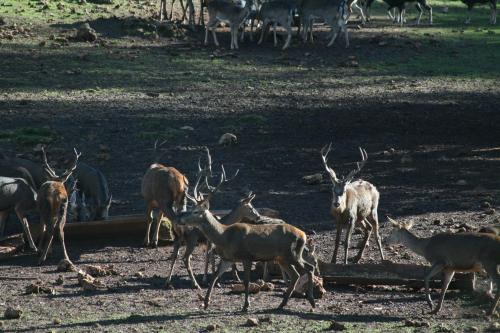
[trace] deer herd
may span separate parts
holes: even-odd
[[[292,27],[297,25],[297,35],[300,35],[304,42],[313,42],[313,27],[315,22],[323,22],[330,27],[328,47],[333,45],[339,33],[345,34],[345,47],[349,47],[347,24],[353,9],[356,9],[363,25],[370,19],[370,8],[375,0],[235,0],[200,0],[199,19],[199,24],[205,26],[205,33],[204,44],[208,45],[209,32],[211,32],[215,45],[219,48],[219,43],[215,31],[219,23],[224,23],[229,25],[231,41],[230,46],[231,50],[238,49],[238,31],[242,30],[240,40],[244,41],[245,27],[250,24],[250,40],[253,41],[253,29],[256,21],[260,21],[261,33],[258,44],[262,43],[271,23],[273,26],[273,35],[274,47],[278,45],[276,29],[279,24],[286,32],[286,39],[282,49],[288,49],[292,38]],[[383,0],[387,6],[387,14],[394,22],[403,26],[405,22],[406,4],[415,2],[415,0]],[[496,10],[497,0],[461,0],[468,6],[468,14],[465,24],[470,23],[470,14],[474,6],[478,4],[487,4],[491,7],[490,24],[496,24]],[[187,19],[190,26],[194,28],[195,20],[195,12],[193,0],[188,0],[186,5],[180,0],[182,11],[181,21]],[[421,16],[424,8],[428,13],[430,26],[433,22],[432,9],[426,0],[416,0],[416,5],[419,13],[415,24],[420,25]],[[167,15],[167,0],[160,0],[160,20],[167,18],[172,19],[174,0],[171,3],[170,15]],[[208,12],[208,23],[205,25],[204,14],[204,7]]]
[[[249,308],[249,287],[252,265],[256,262],[264,263],[264,279],[267,279],[267,263],[274,262],[281,268],[284,282],[288,284],[279,308],[286,306],[300,276],[307,275],[307,299],[314,309],[313,285],[314,275],[320,274],[313,244],[304,231],[282,220],[261,215],[251,204],[256,194],[249,193],[225,216],[219,218],[211,212],[210,203],[224,185],[232,181],[238,174],[238,170],[229,178],[222,163],[218,173],[212,169],[212,157],[208,148],[204,148],[202,156],[198,159],[196,180],[192,189],[186,176],[176,168],[156,162],[150,165],[142,179],[141,192],[146,204],[147,230],[144,239],[144,246],[158,247],[160,223],[164,217],[171,221],[175,238],[171,264],[166,283],[170,284],[181,245],[185,245],[184,261],[193,288],[201,289],[192,270],[190,258],[197,245],[204,244],[206,249],[203,282],[207,283],[208,267],[212,263],[212,278],[203,302],[206,309],[209,305],[212,291],[224,272],[232,267],[235,278],[239,280],[235,263],[242,263],[244,271],[243,280],[245,289],[244,312]],[[79,221],[82,216],[103,219],[107,218],[111,199],[107,183],[101,172],[79,160],[81,155],[75,148],[72,156],[57,161],[67,170],[59,174],[49,165],[45,149],[42,149],[42,165],[23,159],[0,154],[0,235],[3,235],[7,217],[12,210],[21,222],[25,236],[32,251],[39,253],[39,265],[47,259],[56,229],[62,246],[64,259],[70,263],[64,240],[64,227],[67,219]],[[488,293],[494,300],[489,313],[494,315],[500,296],[500,237],[487,229],[474,233],[439,233],[427,238],[420,238],[410,231],[411,223],[401,223],[388,218],[392,231],[388,238],[388,244],[402,244],[428,261],[432,266],[424,279],[427,304],[435,314],[441,309],[446,290],[455,272],[486,272],[491,280]],[[331,262],[336,263],[343,229],[345,233],[343,264],[360,262],[370,237],[374,234],[382,262],[386,259],[379,231],[378,207],[380,195],[374,184],[356,178],[369,159],[366,150],[359,148],[361,159],[352,171],[341,177],[328,163],[328,156],[331,150],[331,143],[320,150],[320,161],[332,184],[331,212],[336,224],[336,238]],[[443,273],[442,292],[437,307],[433,304],[429,291],[429,280],[438,273]],[[350,240],[355,228],[359,228],[363,234],[360,250],[352,259],[349,255]],[[37,247],[31,233],[27,218],[32,212],[39,212],[40,228]],[[221,257],[215,273],[215,255]],[[497,294],[493,296],[493,281],[497,287]],[[217,184],[211,184],[213,178],[218,178]]]

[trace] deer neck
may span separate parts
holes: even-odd
[[[228,225],[240,222],[242,219],[239,213],[237,208],[232,210],[229,213],[220,219],[221,223],[225,225]]]
[[[198,226],[198,227],[210,242],[211,242],[218,246],[224,243],[224,236],[223,236],[226,226],[219,222],[211,213],[207,211],[206,216],[206,220]]]
[[[408,230],[404,229],[399,230],[401,238],[400,237],[401,244],[402,244],[413,251],[413,252],[417,254],[425,257],[425,250],[428,244],[429,240],[428,238],[421,238],[413,234]]]

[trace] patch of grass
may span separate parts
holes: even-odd
[[[162,140],[166,140],[175,138],[180,136],[185,137],[189,134],[185,131],[178,129],[168,127],[161,130],[152,130],[142,131],[136,134],[137,139],[153,141],[157,139],[161,141]]]
[[[267,123],[267,118],[263,117],[265,116],[254,114],[248,114],[238,118],[238,121],[244,124],[253,125],[259,125],[261,126]]]
[[[0,142],[12,142],[17,144],[22,145],[28,146],[38,144],[46,144],[50,143],[55,140],[57,136],[55,132],[49,129],[43,128],[34,128],[29,127],[25,128],[21,128],[13,130],[0,130]]]

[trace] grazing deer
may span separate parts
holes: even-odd
[[[141,192],[147,207],[147,229],[144,241],[144,245],[148,247],[151,243],[156,248],[158,244],[158,236],[162,218],[165,216],[173,223],[176,217],[176,213],[186,209],[186,200],[185,193],[188,187],[188,179],[179,171],[173,167],[169,167],[159,163],[154,163],[150,165],[143,178],[141,188]],[[159,210],[157,221],[152,240],[150,240],[151,226],[154,220],[152,212],[155,208]],[[157,142],[155,142],[155,152],[157,147]]]
[[[426,292],[426,299],[432,314],[438,313],[441,309],[446,291],[456,271],[457,272],[478,272],[484,269],[496,284],[497,288],[497,293],[492,306],[489,312],[490,316],[494,313],[500,298],[500,274],[498,270],[500,263],[500,237],[491,234],[481,233],[458,233],[454,234],[444,233],[437,234],[428,238],[421,238],[416,236],[409,231],[414,222],[404,223],[399,223],[388,217],[390,223],[394,227],[388,239],[388,244],[393,244],[397,243],[402,244],[417,254],[423,257],[430,262],[432,266],[429,271],[424,280]],[[433,304],[429,290],[429,282],[432,277],[441,272],[444,274],[442,288],[440,298],[437,306],[433,310]]]
[[[238,29],[243,24],[250,13],[253,4],[252,0],[246,0],[245,5],[242,7],[236,4],[226,0],[212,0],[208,2],[207,6],[209,18],[208,22],[205,28],[205,39],[204,44],[208,46],[208,32],[211,31],[216,46],[219,47],[219,43],[216,36],[215,30],[214,30],[219,22],[224,22],[230,24],[231,43],[230,50],[238,49]]]
[[[65,171],[62,175],[58,176],[48,163],[45,151],[42,147],[44,168],[49,180],[42,184],[38,192],[37,201],[37,207],[40,213],[41,233],[39,243],[39,247],[42,251],[39,261],[39,264],[43,263],[46,259],[48,253],[51,246],[56,228],[59,232],[59,236],[63,251],[64,259],[71,263],[66,250],[64,238],[64,228],[66,221],[67,211],[69,198],[64,184],[69,178],[76,168],[81,154],[74,148],[75,159],[71,167]]]
[[[301,5],[300,10],[301,14],[302,36],[304,42],[307,42],[309,32],[310,41],[313,42],[313,25],[315,19],[323,19],[331,28],[330,32],[331,38],[326,47],[330,47],[336,39],[339,32],[344,32],[346,49],[349,45],[349,41],[347,27],[347,21],[349,16],[350,6],[350,0],[304,0]]]
[[[2,160],[0,158],[0,176],[14,178],[21,178],[25,180],[32,188],[36,190],[38,188],[37,187],[30,172],[25,168],[21,166],[12,165],[7,162],[8,161]]]
[[[490,20],[490,24],[494,25],[496,24],[497,8],[497,0],[462,0],[463,3],[467,5],[468,9],[468,13],[467,17],[465,21],[465,24],[469,24],[471,20],[470,15],[474,5],[479,4],[489,4],[489,5],[491,9]]]
[[[302,259],[303,251],[307,241],[305,233],[297,228],[287,224],[272,224],[254,225],[243,223],[237,223],[226,226],[218,221],[209,210],[207,199],[194,192],[194,197],[186,196],[195,203],[195,207],[192,211],[182,214],[179,218],[179,223],[199,228],[202,232],[215,246],[215,251],[222,259],[207,292],[204,302],[205,309],[209,306],[211,293],[220,276],[235,262],[242,262],[244,269],[245,300],[243,310],[247,312],[249,305],[249,285],[251,268],[254,261],[267,261],[276,260],[280,266],[291,278],[290,283],[279,308],[283,308],[287,303],[299,277],[299,273],[308,272],[308,299],[312,307],[316,307],[312,293],[313,289],[313,277],[314,267]],[[220,179],[223,179],[225,173],[223,172]]]
[[[34,188],[23,178],[13,178],[0,176],[0,236],[4,235],[6,221],[10,211],[14,210],[18,218],[22,225],[24,233],[28,241],[30,248],[37,253],[38,250],[34,243],[33,239],[31,235],[26,215],[30,212],[36,210],[36,204],[37,194]]]
[[[107,181],[105,177],[101,171],[83,162],[79,162],[72,176],[76,179],[76,181],[78,192],[81,193],[81,200],[85,202],[86,207],[89,211],[89,220],[100,220],[107,219],[109,215],[109,209],[111,204],[112,196],[110,193]]]
[[[383,261],[385,260],[379,233],[379,226],[377,209],[379,201],[379,193],[374,185],[366,181],[360,180],[352,182],[354,178],[361,170],[367,161],[368,155],[364,149],[359,148],[362,160],[357,163],[357,168],[351,171],[346,177],[339,179],[333,169],[327,165],[327,157],[331,149],[331,143],[321,149],[321,156],[323,165],[329,176],[332,183],[332,194],[331,211],[336,223],[336,238],[334,252],[331,262],[335,263],[336,261],[342,229],[347,228],[345,240],[345,254],[344,263],[347,264],[351,236],[355,227],[359,227],[363,230],[364,236],[361,248],[358,254],[354,259],[354,263],[358,263],[362,256],[372,232],[374,231],[380,253]]]
[[[268,28],[271,23],[273,24],[273,28],[274,46],[277,46],[276,28],[278,24],[285,28],[287,32],[287,38],[283,47],[282,46],[282,51],[289,47],[292,35],[293,14],[296,6],[289,0],[277,0],[263,3],[259,11],[258,18],[263,21],[260,39],[257,44],[261,44],[267,32]]]

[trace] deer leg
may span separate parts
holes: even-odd
[[[204,273],[202,281],[203,284],[206,284],[207,282],[208,277],[209,263],[213,255],[213,251],[212,244],[210,243],[208,243],[206,247],[205,256],[205,262]]]
[[[28,241],[30,247],[33,251],[38,252],[38,250],[34,243],[29,227],[29,225],[26,217],[24,216],[16,208],[16,214],[22,225],[24,233]]]
[[[221,260],[216,274],[215,274],[209,287],[206,294],[204,302],[204,309],[207,309],[210,302],[210,297],[213,289],[218,280],[223,274],[232,264],[232,262],[223,260]]]
[[[146,246],[146,247],[150,245],[150,236],[151,226],[153,222],[154,218],[153,217],[153,211],[152,207],[148,205],[146,216],[147,216],[147,223],[146,234],[144,240],[144,246]]]
[[[216,34],[214,29],[216,28],[213,26],[212,25],[211,30],[215,45],[218,47],[219,47],[219,42],[218,42]]]
[[[468,8],[466,20],[465,19],[464,24],[466,24],[466,25],[470,24],[471,18],[471,12],[473,7],[470,5],[468,5]]]
[[[363,12],[363,9],[356,3],[355,2],[352,6],[358,11],[361,17],[361,22],[363,26],[366,22],[366,18]]]
[[[71,260],[70,260],[66,250],[64,232],[65,220],[65,216],[63,216],[61,220],[58,224],[59,234],[61,245],[62,246],[64,259],[68,262],[72,264]]]
[[[418,2],[415,6],[419,14],[418,15],[416,21],[416,25],[419,25],[420,23],[421,18],[422,14],[422,12],[423,12],[421,7],[419,3]]]
[[[164,18],[163,13],[163,4],[164,6],[163,0],[161,0],[160,3],[159,18],[160,21],[163,21]]]
[[[244,278],[245,294],[245,298],[244,305],[242,311],[243,312],[247,312],[250,304],[249,299],[249,291],[250,275],[251,271],[252,263],[251,261],[245,261],[243,262],[244,270]]]
[[[188,0],[187,5],[189,8],[189,22],[188,22],[191,28],[194,29],[195,21],[195,12],[194,5],[192,0]]]
[[[239,284],[241,281],[241,280],[238,274],[238,271],[236,263],[233,263],[232,268],[233,277]]]
[[[164,214],[165,215],[162,209],[161,208],[158,212],[158,215],[155,227],[154,228],[154,232],[152,241],[152,245],[153,247],[157,247],[158,245],[158,241],[159,231]]]
[[[288,275],[290,279],[289,285],[284,295],[283,299],[278,308],[278,309],[282,309],[285,305],[286,306],[291,295],[294,290],[299,277],[299,274],[293,265],[289,264],[290,263],[285,264],[279,263],[281,269],[285,271]]]
[[[277,41],[276,30],[277,26],[277,22],[274,22],[273,25],[273,33],[274,47],[276,47],[278,42]]]
[[[205,25],[204,18],[204,5],[203,0],[200,0],[200,6],[199,23],[198,21],[199,25],[205,26],[203,25]]]
[[[178,239],[176,239],[174,243],[174,246],[171,258],[172,260],[172,262],[169,274],[167,278],[166,283],[165,285],[168,286],[170,285],[172,276],[177,259],[179,254],[180,246],[180,240]]]
[[[266,282],[267,280],[268,282],[269,275],[268,266],[268,262],[263,262],[263,273],[262,280]]]
[[[3,237],[5,233],[6,224],[9,212],[7,211],[1,211],[0,214],[0,237]]]
[[[435,263],[431,268],[428,274],[425,276],[424,281],[426,297],[427,303],[432,311],[433,306],[432,297],[431,299],[429,288],[429,283],[431,278],[442,271],[444,267],[444,265],[440,263]]]
[[[349,47],[349,43],[348,32],[347,25],[343,21],[342,28],[344,34],[345,40],[345,47],[347,48]]]
[[[44,246],[44,241],[46,233],[46,226],[45,224],[41,219],[40,224],[41,224],[39,237],[38,238],[38,253],[39,251],[41,255],[41,251],[43,244]]]
[[[285,24],[285,25],[287,33],[287,38],[283,47],[282,50],[284,50],[288,48],[290,44],[292,36],[291,20]]]
[[[444,300],[445,294],[452,279],[455,273],[454,271],[445,271],[444,274],[443,283],[440,298],[438,304],[436,308],[429,313],[431,314],[435,314],[439,312],[442,306],[442,304]]]
[[[494,315],[497,307],[500,300],[500,275],[497,268],[498,262],[494,261],[484,264],[484,268],[488,274],[491,280],[495,282],[497,288],[497,292],[491,308],[490,309],[488,313],[490,315]],[[490,289],[492,292],[492,286],[490,283]]]
[[[38,262],[39,266],[40,265],[46,260],[49,249],[51,246],[53,239],[57,222],[57,221],[52,223],[49,227],[45,238],[45,242],[42,253]]]
[[[254,29],[255,19],[252,18],[250,22],[250,41],[253,42],[254,40]]]
[[[361,247],[356,257],[354,258],[353,263],[358,263],[361,259],[367,244],[372,232],[372,226],[366,219],[365,221],[365,228],[363,228],[364,236]]]
[[[166,0],[164,0],[165,15],[166,14],[165,16],[169,16],[168,20],[172,20],[173,15],[173,11],[175,0],[172,0],[171,2],[171,6],[170,15],[167,15],[166,10],[167,12],[166,7],[167,5]]]
[[[497,10],[495,1],[490,3],[491,11],[490,20],[490,24],[494,25],[496,24]]]
[[[340,243],[340,240],[342,232],[342,228],[340,223],[336,223],[336,235],[334,251],[331,263],[336,263],[337,256]]]
[[[344,258],[344,264],[347,264],[348,262],[348,255],[350,244],[350,242],[354,228],[355,222],[356,221],[352,218],[351,217],[348,223],[348,227],[345,238],[345,242],[344,247],[345,245],[344,253],[345,257]]]
[[[194,237],[190,239],[189,239],[188,243],[186,247],[184,258],[184,262],[188,272],[188,274],[190,278],[192,283],[192,287],[201,290],[201,288],[197,282],[195,277],[192,271],[191,263],[190,261],[192,253],[194,250],[196,246],[198,241],[198,237]]]
[[[375,234],[376,240],[380,253],[382,260],[385,260],[385,258],[383,250],[381,238],[379,233],[379,229],[378,214],[376,210],[373,210],[371,216],[368,217],[369,221],[373,223],[372,224]]]
[[[184,0],[179,0],[181,5],[182,13],[181,22],[184,22],[185,18],[186,20],[187,5],[187,3],[185,7],[183,1]]]
[[[262,25],[261,31],[261,35],[259,40],[257,44],[260,45],[263,41],[265,32],[267,29],[269,22],[270,21],[266,18],[265,18]]]

